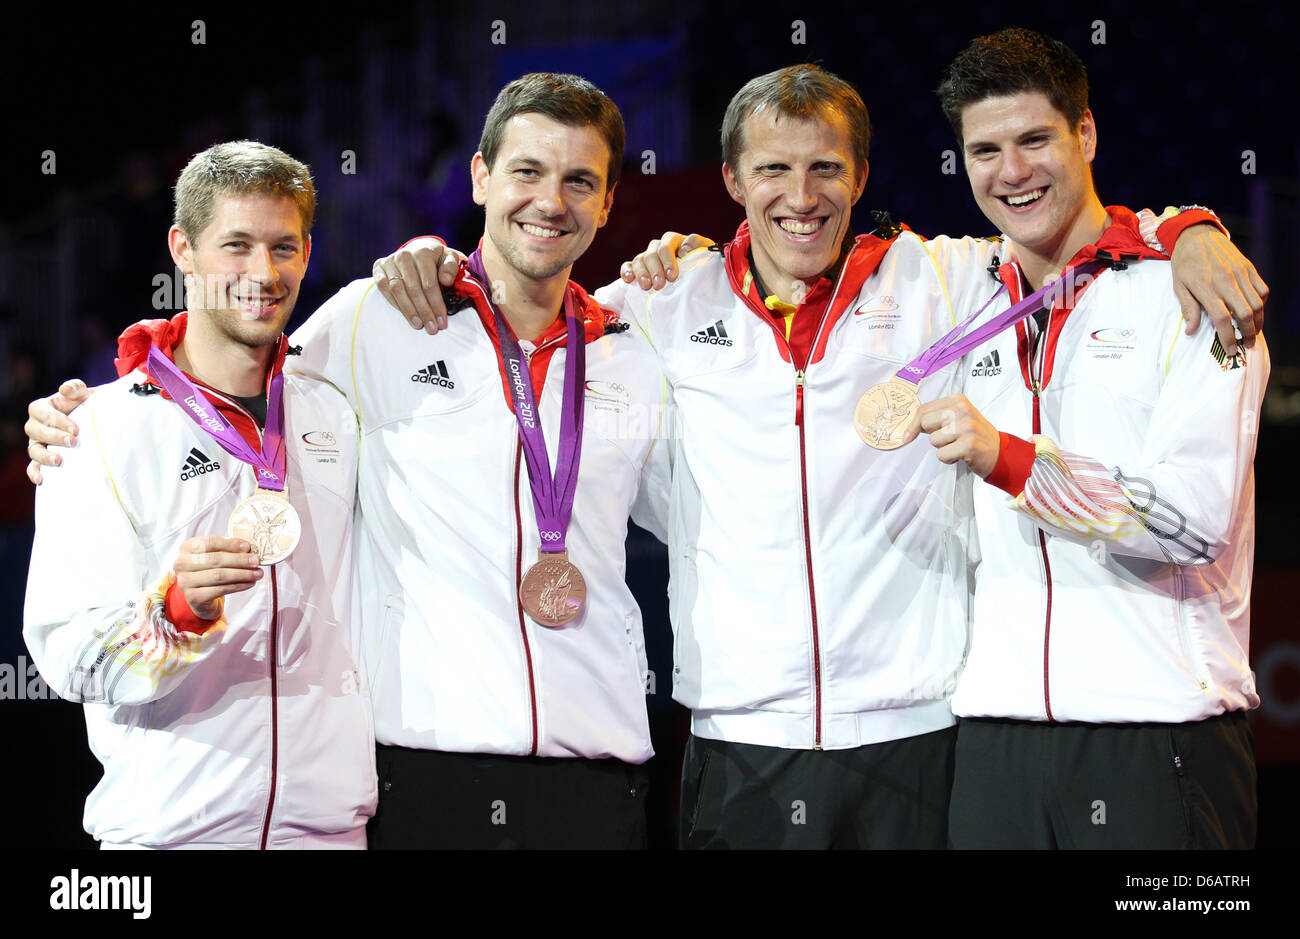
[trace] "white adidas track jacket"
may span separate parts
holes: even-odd
[[[364,845],[364,824],[374,810],[376,791],[370,706],[360,668],[351,545],[357,431],[354,418],[338,393],[310,379],[289,376],[284,387],[289,497],[303,521],[301,541],[291,557],[269,568],[254,588],[225,597],[224,618],[202,635],[178,631],[165,617],[163,600],[181,543],[197,535],[225,534],[232,509],[256,490],[253,469],[229,456],[170,401],[130,391],[146,377],[138,370],[101,389],[72,415],[80,428],[79,440],[36,493],[36,528],[26,600],[24,637],[43,677],[60,697],[84,702],[89,742],[105,773],[85,803],[85,829],[98,840],[118,844],[228,848],[276,847],[309,836],[351,833],[350,843]]]
[[[470,306],[449,317],[447,328],[434,336],[416,332],[366,279],[336,293],[292,338],[305,349],[288,367],[320,377],[344,391],[360,423],[358,559],[366,650],[378,742],[412,748],[511,755],[613,757],[639,764],[652,755],[645,701],[646,661],[640,612],[624,580],[626,521],[650,472],[665,398],[664,380],[653,355],[635,330],[605,333],[599,310],[590,305],[586,360],[585,413],[579,477],[567,546],[588,587],[586,610],[572,624],[554,630],[539,625],[523,612],[518,597],[519,578],[538,558],[539,538],[527,470],[495,347],[494,328]],[[562,336],[541,343],[531,357],[551,356],[537,403],[553,469],[559,432],[566,338]],[[662,532],[663,525],[638,510],[638,521]]]
[[[677,281],[649,294],[620,283],[604,288],[598,298],[644,325],[671,385],[682,436],[671,441],[670,604],[675,636],[674,697],[693,711],[693,732],[702,737],[789,748],[847,748],[934,731],[954,723],[948,704],[967,647],[967,538],[971,520],[969,472],[940,465],[923,441],[891,452],[876,452],[857,438],[852,420],[857,400],[870,386],[887,380],[955,324],[941,270],[949,251],[976,251],[974,240],[925,242],[905,231],[865,280],[852,257],[845,263],[807,369],[801,374],[782,350],[786,339],[734,290],[721,252],[700,250],[683,260]],[[954,364],[920,385],[922,401],[954,393],[960,384]]]
[[[1262,336],[1242,363],[1225,357],[1206,316],[1195,336],[1186,336],[1166,261],[1145,260],[1099,274],[1057,333],[1049,329],[1036,359],[1029,358],[1025,327],[1006,332],[972,353],[966,364],[966,396],[999,431],[1033,440],[1032,473],[1018,498],[980,481],[974,490],[980,549],[973,617],[973,645],[952,704],[957,715],[1083,722],[1186,722],[1259,705],[1248,658],[1249,604],[1254,533],[1253,454],[1269,359]],[[1019,298],[1018,271],[1011,283]]]

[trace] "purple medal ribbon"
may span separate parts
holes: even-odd
[[[968,326],[986,310],[1006,289],[1005,284],[979,309],[910,363],[896,373],[896,377],[914,384],[960,358],[969,351],[1018,322],[1025,319],[1044,306],[1045,298],[1052,303],[1067,291],[1072,291],[1079,276],[1091,276],[1105,267],[1106,261],[1094,260],[1072,269],[1060,278],[1034,292],[967,335],[963,335]]]
[[[283,373],[276,374],[271,380],[268,395],[268,410],[260,452],[254,451],[234,428],[228,424],[205,394],[153,344],[148,353],[149,372],[186,415],[215,440],[230,455],[254,467],[259,488],[279,492],[285,489],[286,452],[283,434]]]
[[[477,288],[494,315],[497,335],[512,395],[511,402],[517,421],[528,472],[543,553],[560,553],[566,550],[565,539],[571,516],[580,460],[582,423],[584,407],[585,345],[584,325],[574,309],[571,293],[566,287],[564,306],[568,337],[556,470],[553,478],[527,361],[518,342],[485,285],[490,283],[482,264],[481,251],[477,250],[466,259],[472,287]]]

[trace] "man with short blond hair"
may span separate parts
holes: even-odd
[[[277,149],[245,141],[216,145],[194,157],[178,179],[169,248],[187,283],[187,312],[130,327],[119,341],[119,378],[75,412],[82,439],[37,494],[37,525],[28,582],[24,636],[46,682],[62,697],[84,703],[90,744],[105,773],[85,804],[85,828],[106,848],[362,848],[376,796],[370,711],[355,613],[351,540],[357,440],[354,421],[341,395],[323,384],[282,371],[289,345],[283,334],[309,259],[315,192],[307,167]],[[67,545],[84,545],[94,556],[70,572]]]

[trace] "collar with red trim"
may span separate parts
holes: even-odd
[[[611,332],[618,332],[627,329],[627,324],[621,323],[617,313],[603,308],[578,284],[570,279],[566,286],[573,299],[575,310],[583,317],[585,340],[590,343]],[[463,260],[449,291],[473,304],[485,329],[496,344],[496,329],[494,316],[485,299],[485,294],[490,295],[491,285],[478,283],[469,272],[467,263]],[[557,312],[556,318],[536,341],[538,346],[557,338],[563,343],[567,342],[567,331],[563,316]],[[482,238],[478,249],[482,250]]]
[[[1147,259],[1166,260],[1165,255],[1147,245],[1142,237],[1137,215],[1128,208],[1121,206],[1106,206],[1106,211],[1112,223],[1105,229],[1095,243],[1084,246],[1077,252],[1066,266],[1063,273],[1097,258],[1109,262],[1114,269],[1122,270],[1128,261]],[[1021,282],[1019,261],[1012,257],[998,267],[998,278],[1012,289],[1018,289]]]
[[[122,332],[118,339],[118,353],[115,363],[119,376],[124,376],[137,369],[145,374],[150,385],[159,385],[148,372],[147,356],[151,345],[156,345],[165,356],[174,360],[174,350],[185,335],[188,319],[188,312],[181,312],[169,320],[162,319],[146,320],[135,323]],[[266,377],[266,388],[268,392],[272,378],[282,370],[289,347],[288,339],[282,334],[278,339],[271,367]]]
[[[804,300],[803,305],[822,303],[839,281],[847,296],[854,296],[868,277],[873,273],[891,244],[900,232],[908,228],[904,225],[893,226],[884,238],[874,233],[846,239],[839,258],[826,273],[820,276]],[[758,288],[757,270],[751,268],[750,256],[751,234],[748,222],[744,221],[739,226],[733,240],[723,247],[724,260],[732,280],[733,288],[741,298],[750,300],[767,309],[766,299]]]

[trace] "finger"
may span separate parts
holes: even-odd
[[[1192,336],[1199,328],[1201,316],[1201,306],[1188,289],[1179,283],[1175,283],[1174,288],[1175,294],[1180,306],[1183,318],[1186,324],[1185,333]]]
[[[176,583],[189,596],[190,592],[197,590],[219,590],[234,585],[243,585],[250,586],[260,580],[264,575],[263,569],[259,567],[250,569],[234,568],[217,568],[194,571],[177,572]]]
[[[29,441],[27,448],[27,453],[32,462],[44,466],[61,466],[62,458],[56,451],[34,441]]]
[[[252,547],[246,540],[218,535],[193,536],[182,544],[180,549],[181,553],[194,554],[213,552],[242,553],[252,553]]]
[[[409,298],[407,288],[398,271],[394,258],[390,256],[376,261],[372,269],[372,275],[382,296],[407,319],[412,328],[419,329],[423,327],[423,321],[416,312]]]
[[[662,241],[658,240],[650,243],[645,252],[639,257],[655,288],[661,287],[667,283],[666,272],[661,256],[664,245]]]
[[[965,454],[963,442],[959,441],[951,442],[937,450],[936,454],[940,461],[946,464],[951,464],[963,461]]]
[[[1230,356],[1237,353],[1237,339],[1235,323],[1230,309],[1222,298],[1215,298],[1207,298],[1207,302],[1203,306],[1204,314],[1210,317],[1214,329],[1226,353]]]
[[[434,334],[447,326],[447,313],[442,291],[442,286],[449,286],[453,283],[460,264],[457,253],[449,250],[440,250],[426,249],[418,252],[415,257],[415,263],[419,273],[419,280],[424,292],[424,297],[433,315],[432,321],[426,319],[425,326],[426,333]]]
[[[256,554],[213,551],[188,554],[183,552],[179,554],[173,568],[177,574],[221,570],[247,571],[260,567],[260,559]]]
[[[921,432],[919,421],[913,420],[904,432],[904,439],[899,445],[900,447],[909,444],[919,436]]]
[[[1237,315],[1237,323],[1243,341],[1247,348],[1252,348],[1258,334],[1262,327],[1264,300],[1259,294],[1251,277],[1247,276],[1238,280],[1238,286],[1246,309]]]
[[[713,244],[712,240],[698,234],[692,233],[686,237],[678,251],[677,255],[680,259],[698,248]]]
[[[69,414],[78,406],[88,400],[93,391],[81,379],[71,379],[63,383],[56,394],[49,399],[52,405],[63,414]]]
[[[632,262],[624,262],[620,270],[620,276],[623,281],[629,284],[633,283],[635,279],[635,275],[633,269]]]
[[[247,590],[255,586],[257,580],[245,583],[231,584],[198,588],[192,587],[184,590],[184,595],[186,602],[194,613],[204,619],[216,618],[217,611],[208,608],[222,597]],[[211,616],[205,616],[204,613],[211,613]]]
[[[57,409],[50,398],[44,398],[28,403],[28,419],[24,425],[24,431],[29,438],[43,444],[58,446],[74,446],[77,429],[77,425]]]
[[[411,252],[399,252],[395,258],[395,265],[403,287],[410,303],[410,308],[419,319],[421,328],[425,328],[431,323],[437,323],[438,319],[437,312],[431,302],[431,293],[437,296],[438,307],[442,308],[441,289],[437,280],[436,264],[431,264],[427,256],[435,253],[430,250],[419,252],[427,257],[422,262],[414,257]],[[442,259],[440,250],[437,258]],[[403,313],[409,312],[403,307]]]
[[[40,469],[40,464],[33,460],[28,463],[27,471],[27,475],[29,479],[34,485],[38,486],[42,484],[43,478]]]
[[[656,253],[656,258],[663,272],[665,282],[674,281],[677,276],[679,268],[677,253],[677,248],[680,243],[669,242],[660,247]]]
[[[635,281],[640,288],[644,290],[649,290],[653,285],[652,280],[644,262],[644,255],[638,255],[631,263],[632,270]]]

